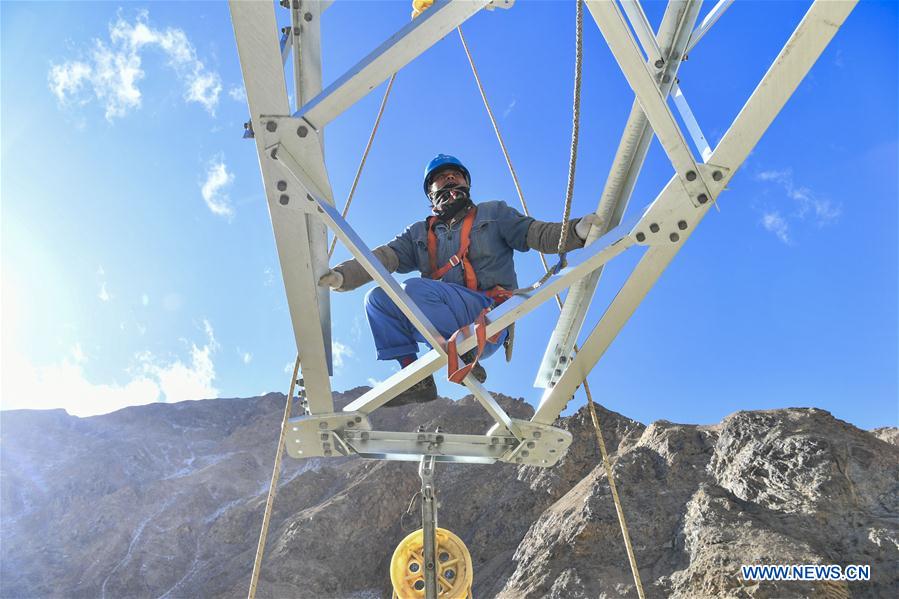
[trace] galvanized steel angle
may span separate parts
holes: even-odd
[[[542,467],[550,467],[554,465],[567,453],[573,438],[570,432],[553,426],[524,420],[513,419],[513,423],[522,435],[522,440],[503,454],[501,461],[512,463]],[[489,436],[498,429],[497,425],[487,432]]]

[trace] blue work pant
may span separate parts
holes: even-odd
[[[462,326],[473,323],[483,309],[493,304],[493,300],[482,293],[474,291],[460,285],[422,278],[414,278],[406,281],[404,287],[406,292],[446,340]],[[375,287],[365,296],[365,309],[376,347],[378,360],[388,360],[418,354],[418,343],[427,343],[423,337],[384,291],[379,287]],[[488,343],[481,357],[490,356],[500,347],[507,333],[503,331],[496,343]]]

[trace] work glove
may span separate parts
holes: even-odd
[[[338,289],[343,285],[344,277],[339,271],[329,270],[326,274],[321,277],[317,283],[321,286],[327,286],[334,290]]]
[[[575,232],[581,240],[586,240],[588,234],[592,226],[599,224],[600,219],[595,213],[590,213],[579,220],[575,226]]]

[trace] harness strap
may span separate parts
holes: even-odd
[[[472,207],[462,222],[460,244],[458,252],[450,257],[449,261],[441,267],[437,266],[438,241],[433,229],[438,219],[434,216],[428,218],[427,222],[428,228],[428,252],[432,279],[439,280],[451,269],[461,264],[463,269],[463,275],[466,287],[473,290],[478,290],[478,283],[476,274],[473,267],[468,259],[468,254],[470,247],[470,234],[476,215],[477,209]]]
[[[499,333],[488,338],[486,334],[486,315],[489,309],[485,307],[474,321],[474,333],[477,339],[476,354],[471,363],[459,367],[459,357],[457,347],[457,339],[461,333],[463,340],[471,334],[470,325],[466,325],[454,332],[447,343],[448,364],[447,362],[448,380],[460,385],[477,363],[483,353],[487,342],[496,343],[499,337]]]

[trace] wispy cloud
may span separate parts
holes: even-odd
[[[86,416],[107,413],[125,407],[163,401],[167,402],[216,397],[219,391],[214,387],[215,371],[213,357],[218,348],[211,323],[203,320],[203,329],[205,340],[199,345],[190,342],[187,359],[175,358],[163,359],[148,351],[136,354],[134,365],[128,370],[129,380],[123,383],[96,383],[85,369],[89,361],[79,342],[73,345],[68,356],[58,363],[37,367],[18,351],[4,352],[4,375],[1,380],[3,409],[34,409],[65,408],[71,415]],[[63,395],[58,392],[60,388],[67,390]]]
[[[771,212],[765,212],[762,217],[761,222],[765,229],[773,233],[783,242],[789,245],[791,242],[789,235],[789,227],[787,223],[780,214],[779,212],[775,211]]]
[[[227,190],[234,181],[234,174],[229,172],[221,155],[212,159],[207,166],[204,182],[201,187],[201,194],[208,208],[215,214],[226,218],[230,221],[233,217],[234,213]]]
[[[229,89],[228,92],[229,97],[238,102],[244,102],[247,100],[246,89],[242,86],[234,86]]]
[[[839,204],[821,196],[810,188],[796,183],[791,168],[782,170],[768,170],[759,172],[755,178],[759,181],[773,184],[779,187],[789,199],[793,201],[793,209],[786,213],[776,210],[764,209],[761,223],[765,229],[773,233],[783,242],[789,244],[792,240],[790,233],[791,225],[802,221],[811,222],[820,228],[838,221],[842,213],[842,208]]]
[[[517,99],[513,99],[504,110],[502,115],[504,119],[505,118],[512,112],[515,107],[517,103]]]
[[[141,55],[148,49],[160,50],[167,59],[167,65],[174,71],[184,88],[184,101],[201,104],[207,112],[214,116],[222,88],[221,79],[217,72],[208,69],[198,57],[196,51],[183,30],[175,28],[155,29],[150,25],[148,10],[139,12],[133,21],[126,20],[120,13],[115,22],[110,23],[108,40],[94,39],[83,59],[75,59],[52,65],[48,75],[48,85],[62,106],[83,105],[95,100],[104,106],[106,119],[110,122],[141,106],[142,94],[138,84],[145,76]]]
[[[352,348],[334,339],[332,342],[332,358],[333,366],[335,369],[343,367],[345,358],[351,358],[354,354]]]
[[[108,291],[105,276],[105,271],[102,265],[98,267],[96,274],[99,289],[97,297],[104,303],[109,302],[112,298]]]
[[[263,282],[264,286],[272,286],[275,281],[275,276],[274,271],[272,267],[266,266],[263,270],[263,275],[264,277]]]
[[[237,347],[236,350],[241,360],[245,364],[249,364],[252,360],[253,356],[252,353],[243,351],[240,347]]]

